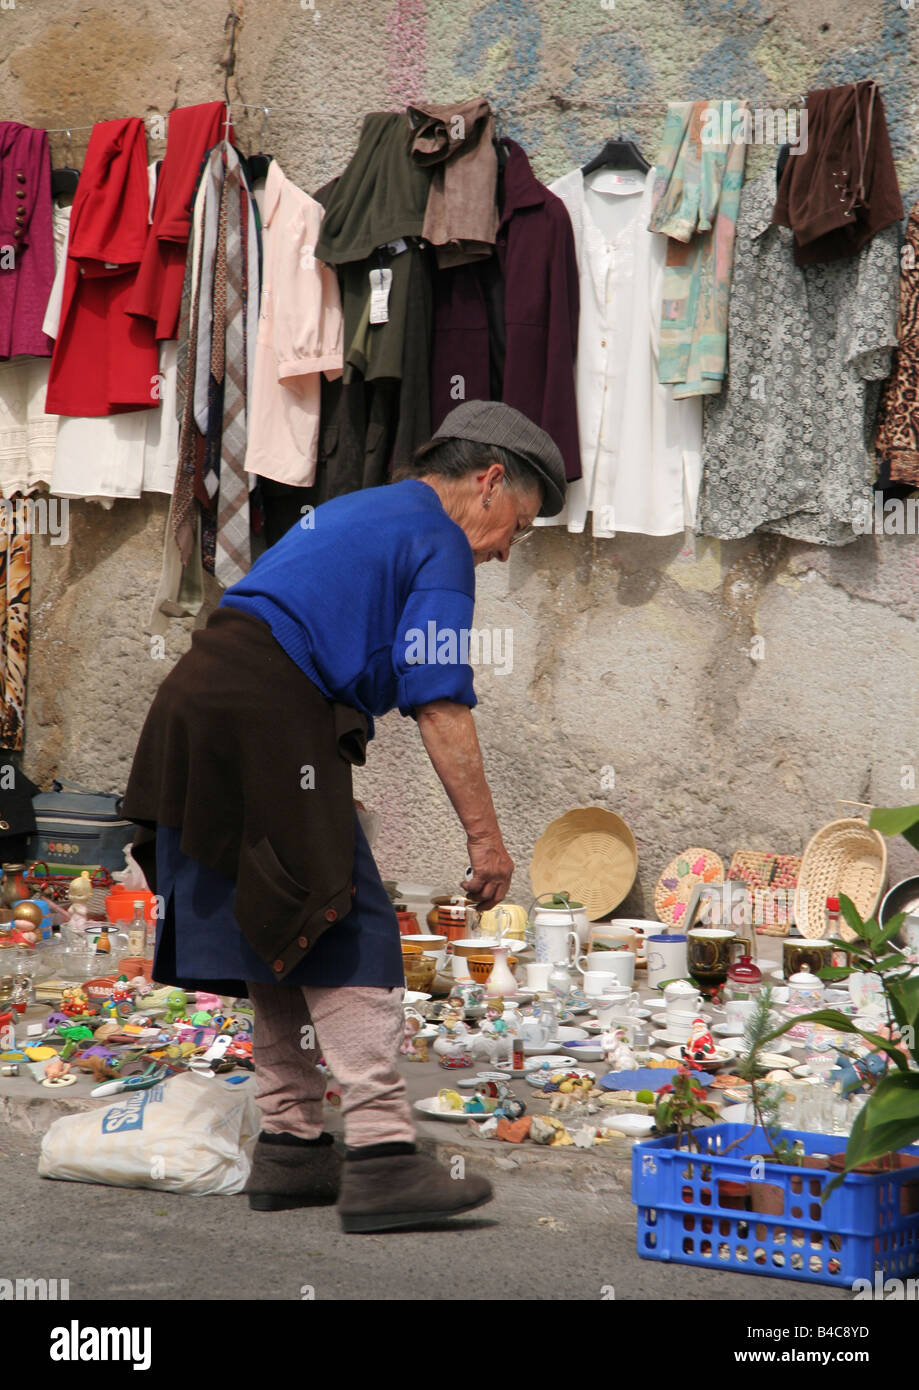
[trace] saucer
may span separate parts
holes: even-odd
[[[737,1056],[736,1050],[730,1048],[718,1047],[713,1055],[707,1055],[701,1059],[701,1065],[706,1070],[714,1072],[718,1070]],[[682,1063],[683,1059],[680,1046],[675,1046],[667,1049],[666,1056],[670,1059]]]

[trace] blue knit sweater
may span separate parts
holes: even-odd
[[[406,716],[423,703],[443,698],[472,706],[477,702],[467,653],[476,592],[473,554],[463,530],[447,515],[435,490],[415,479],[333,498],[302,519],[258,559],[248,574],[225,592],[221,603],[238,607],[265,621],[284,650],[326,696],[374,717],[397,707]]]

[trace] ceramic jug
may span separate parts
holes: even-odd
[[[589,927],[585,910],[574,907],[557,908],[544,906],[536,899],[531,909],[530,918],[537,962],[553,963],[564,958],[570,963],[574,960],[582,945],[586,943]],[[583,943],[580,937],[583,930]]]

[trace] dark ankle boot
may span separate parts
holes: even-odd
[[[317,1141],[307,1141],[290,1134],[262,1134],[256,1143],[249,1179],[245,1188],[251,1209],[262,1211],[286,1210],[306,1206],[332,1204],[339,1194],[342,1159],[333,1146],[333,1136],[324,1132]]]
[[[441,1164],[417,1153],[409,1152],[386,1156],[353,1158],[349,1154],[343,1166],[338,1208],[343,1230],[347,1233],[368,1233],[415,1226],[469,1211],[492,1200],[493,1193],[490,1182],[474,1175],[455,1180]]]

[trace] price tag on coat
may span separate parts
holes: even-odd
[[[392,270],[387,268],[382,269],[377,268],[370,271],[369,275],[371,288],[371,294],[369,322],[373,324],[387,323],[389,318],[388,309],[388,301],[393,279]]]

